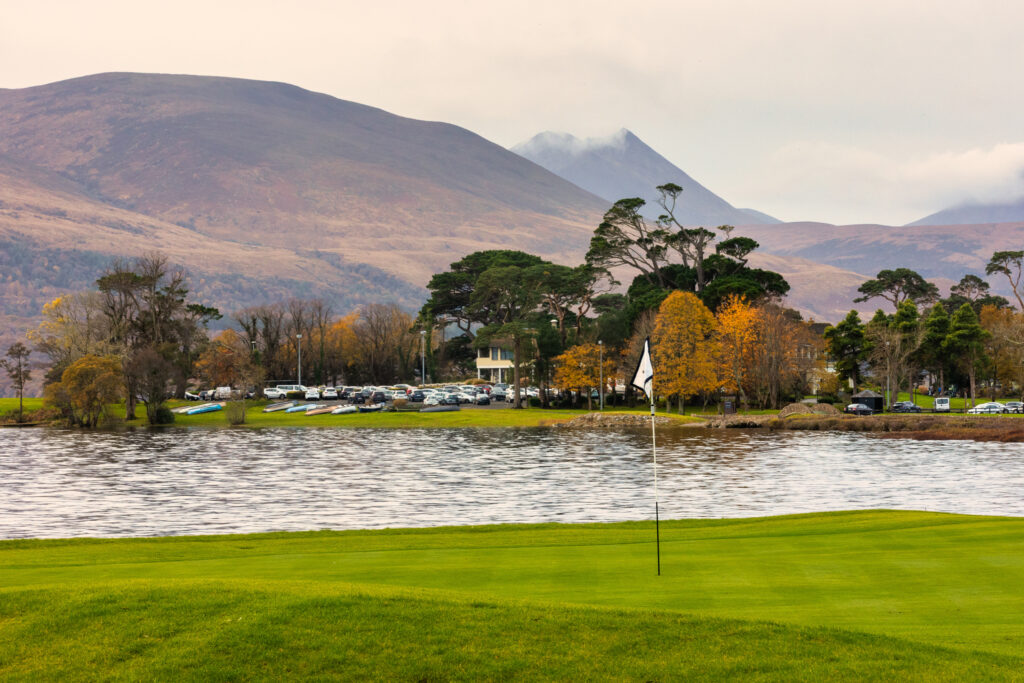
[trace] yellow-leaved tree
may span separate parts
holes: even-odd
[[[682,415],[686,397],[702,392],[715,390],[719,385],[716,369],[716,344],[714,338],[716,323],[714,316],[693,292],[673,291],[662,303],[659,310],[652,339],[655,382],[654,392],[676,397],[678,401],[678,411]]]
[[[719,346],[718,369],[724,391],[737,393],[742,404],[747,404],[745,385],[748,381],[747,372],[758,336],[759,318],[758,310],[748,304],[743,297],[731,293],[723,301],[718,309],[716,317],[717,325],[716,334]]]
[[[606,385],[611,382],[613,387],[616,374],[616,361],[603,352],[597,344],[588,343],[575,346],[555,358],[555,384],[561,389],[576,389],[587,395],[588,410],[592,409],[592,389],[600,386],[602,378]]]

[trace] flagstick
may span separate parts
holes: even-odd
[[[651,411],[652,443],[652,450],[654,469],[654,484],[656,515],[656,542],[657,564],[657,575],[660,576],[660,530],[659,507],[657,468],[655,425],[655,406],[653,394],[653,382],[652,380]]]

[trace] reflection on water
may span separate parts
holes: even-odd
[[[649,519],[654,508],[650,432],[592,432],[547,429],[359,430],[341,429],[179,430],[108,433],[33,429],[0,431],[0,538],[94,536],[130,536],[556,521],[569,522]],[[884,440],[853,433],[774,433],[692,429],[659,431],[659,488],[663,518],[756,516],[811,511],[875,508],[920,509],[979,514],[1024,515],[1024,449],[1018,444]]]

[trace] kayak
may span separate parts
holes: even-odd
[[[287,413],[304,412],[316,406],[313,404],[298,404],[284,410]]]
[[[334,408],[331,406],[323,406],[321,407],[317,407],[306,411],[306,416],[314,415],[327,414],[333,412]]]
[[[282,402],[271,404],[265,407],[262,412],[267,413],[274,412],[287,409],[295,406],[295,401],[289,401],[287,402]]]
[[[185,415],[194,415],[218,411],[223,408],[223,404],[219,403],[210,403],[212,404],[201,405],[190,409],[186,411]]]
[[[437,406],[431,406],[420,409],[419,413],[420,412],[427,413],[446,412],[459,411],[460,407],[457,405],[439,405]]]
[[[347,405],[336,408],[330,412],[337,415],[344,414],[350,414],[359,412],[357,406],[351,405]]]
[[[377,404],[358,406],[358,411],[362,413],[373,412],[379,412],[385,407],[386,403],[379,403]]]

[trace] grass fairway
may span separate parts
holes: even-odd
[[[665,522],[662,526],[662,577],[655,576],[651,524],[542,525],[118,540],[12,541],[0,543],[0,678],[91,679],[95,678],[196,679],[314,677],[412,679],[746,678],[780,680],[952,680],[975,679],[1024,680],[1024,519],[871,511],[742,520]]]

